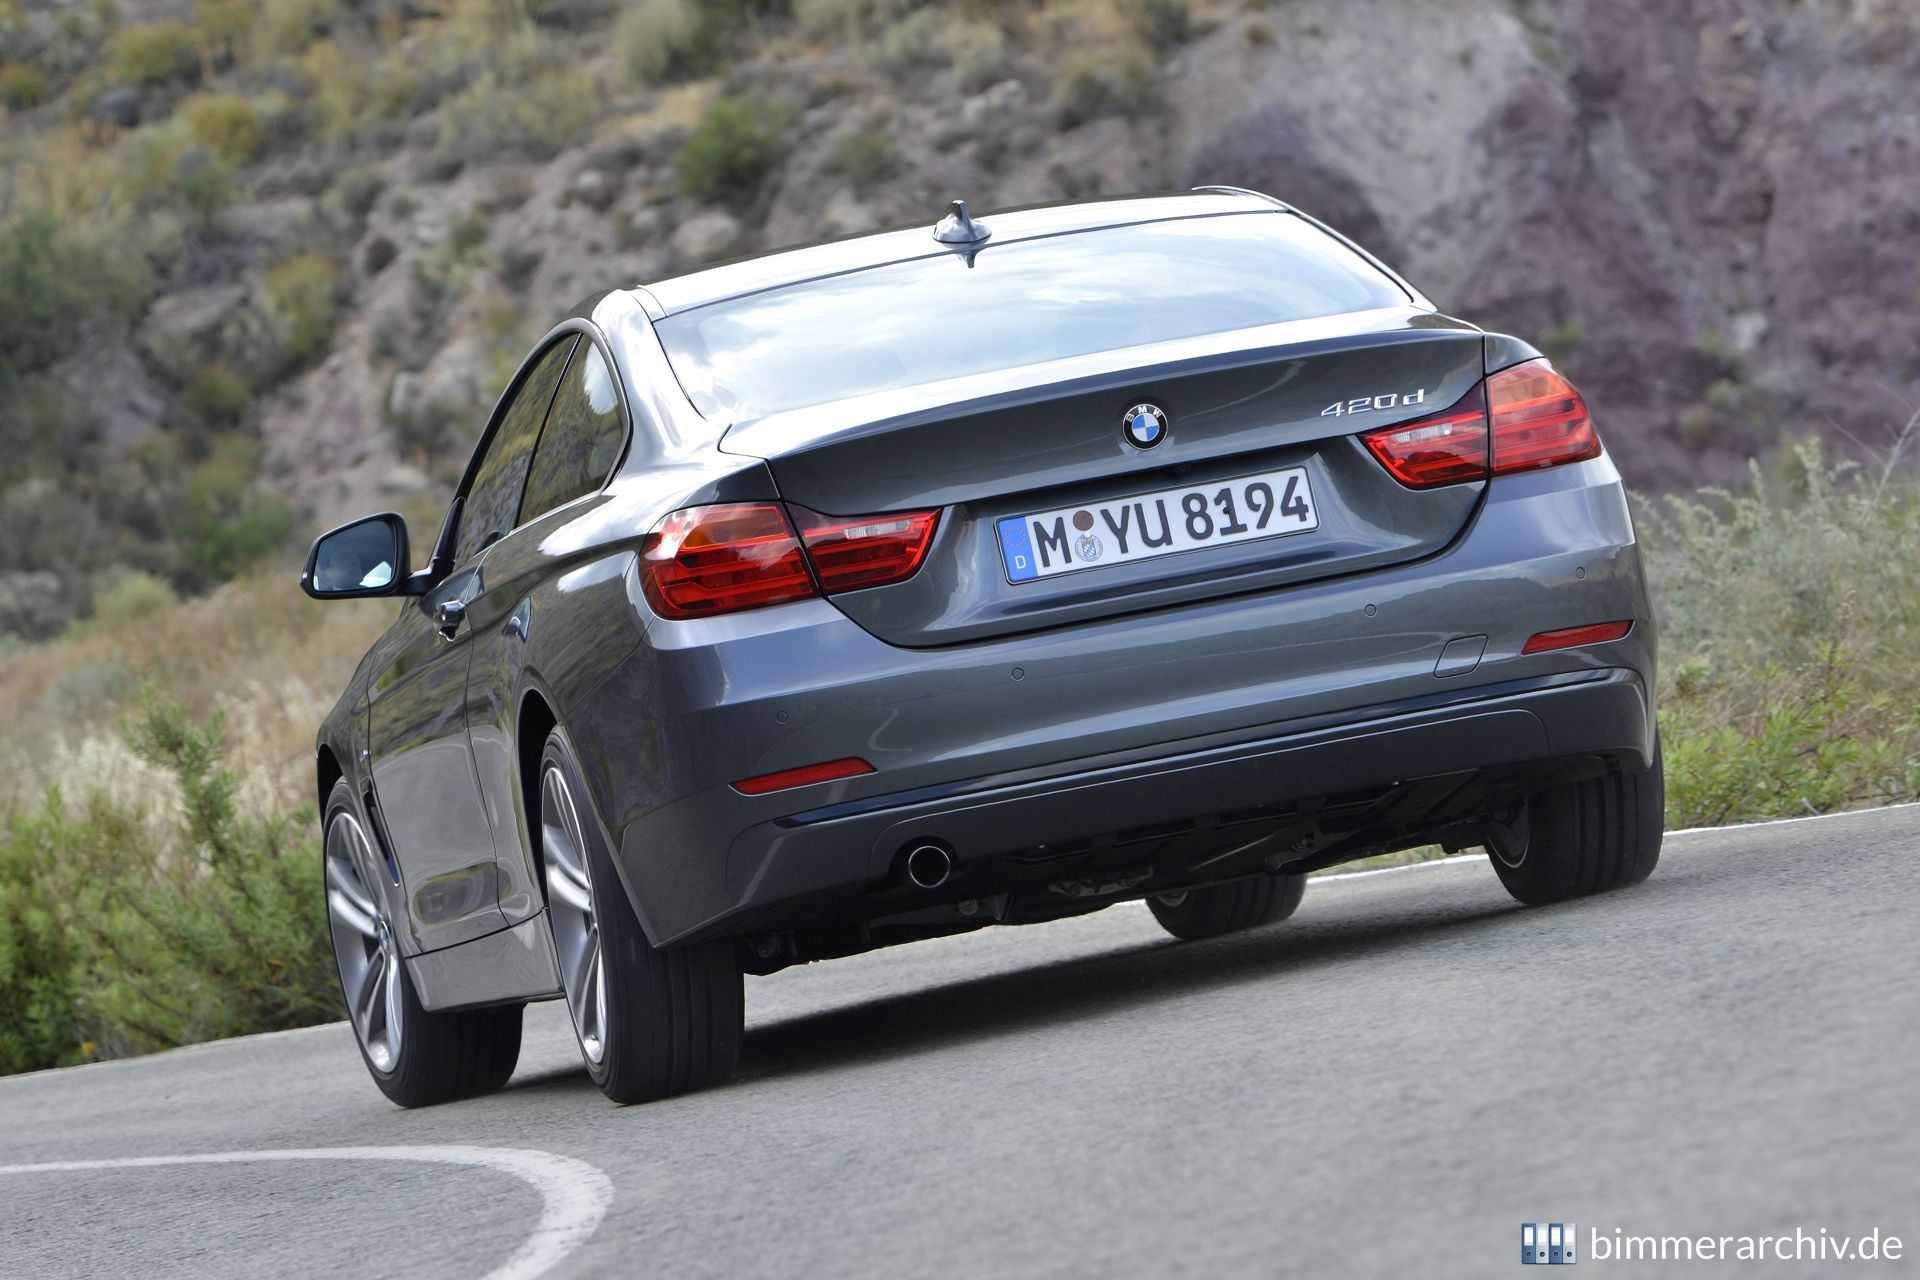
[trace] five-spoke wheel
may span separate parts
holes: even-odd
[[[376,889],[376,857],[359,818],[349,810],[336,811],[327,828],[325,844],[325,884],[332,941],[348,1015],[374,1072],[392,1072],[400,1057],[405,1019],[401,994],[400,958]]]
[[[744,1024],[742,972],[734,940],[728,938],[658,949],[647,939],[619,873],[565,732],[555,729],[548,739],[540,761],[537,817],[550,929],[572,1023],[589,1075],[610,1099],[624,1103],[645,1101],[702,1088],[732,1076]]]
[[[436,1012],[426,1010],[413,987],[389,905],[390,876],[369,834],[349,785],[338,781],[328,799],[324,829],[324,879],[331,938],[346,1009],[366,1064],[377,1086],[394,1102],[411,1108],[500,1089],[510,1077],[519,1054],[523,1006],[518,1004]]]
[[[541,780],[540,832],[551,928],[568,1004],[582,1053],[590,1067],[604,1060],[607,1017],[607,987],[599,929],[595,919],[593,881],[577,805],[564,769],[556,761],[545,766]]]

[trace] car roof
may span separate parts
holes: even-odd
[[[975,246],[943,245],[932,238],[933,225],[946,210],[929,210],[925,222],[905,228],[836,239],[749,257],[653,282],[634,291],[654,319],[743,295],[878,266],[967,250]],[[1217,187],[1185,192],[1033,206],[974,215],[991,230],[990,245],[1167,220],[1286,209],[1280,202],[1252,192]]]

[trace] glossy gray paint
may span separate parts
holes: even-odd
[[[604,490],[527,523],[465,565],[450,565],[445,527],[427,571],[434,591],[405,601],[321,730],[321,747],[376,810],[404,872],[391,896],[415,973],[432,976],[433,1008],[535,996],[544,971],[501,958],[545,941],[520,763],[530,702],[540,698],[567,727],[624,883],[655,943],[896,910],[883,879],[897,840],[938,827],[965,838],[963,870],[1118,820],[1123,795],[1138,813],[1170,814],[1200,775],[1168,761],[1215,752],[1227,768],[1198,788],[1212,805],[1251,791],[1281,796],[1370,758],[1405,784],[1427,745],[1439,773],[1537,759],[1562,772],[1628,766],[1650,753],[1654,632],[1619,477],[1607,459],[1416,496],[1394,491],[1350,435],[1442,407],[1484,373],[1536,355],[1529,346],[1415,306],[1312,323],[1289,333],[1243,333],[1071,368],[1031,371],[931,404],[907,392],[727,429],[693,411],[651,331],[651,316],[714,298],[930,251],[923,228],[758,259],[592,300],[561,326],[601,344],[621,382],[632,442]],[[894,587],[686,623],[656,618],[640,593],[636,560],[644,536],[668,511],[705,502],[786,499],[838,513],[943,505],[940,541],[921,576]],[[1254,459],[1301,459],[1314,470],[1328,537],[1322,549],[1251,543],[1185,566],[1138,566],[1041,583],[1023,597],[986,577],[983,533],[995,513],[1051,506],[1051,495],[1146,491],[1171,476],[1243,474]],[[1139,217],[1244,209],[1258,197],[1208,193],[987,216],[996,237],[1065,234]],[[1386,370],[1433,380],[1421,409],[1327,428],[1318,408]],[[854,753],[878,766],[874,776],[747,798],[726,785],[745,777]],[[1518,648],[1533,631],[1619,617],[1640,622],[1615,645],[1523,658]],[[1121,452],[1117,414],[1141,398],[1169,407],[1174,435],[1149,456]],[[1486,637],[1479,664],[1441,679],[1441,654],[1462,637]],[[468,607],[454,641],[432,633],[432,603],[451,592]],[[1386,747],[1381,725],[1411,714],[1437,725]],[[460,896],[485,880],[484,902]]]
[[[1611,461],[1603,459],[1500,480],[1466,536],[1438,558],[1283,592],[1261,592],[993,641],[927,651],[899,649],[863,632],[830,603],[802,602],[735,619],[655,624],[639,670],[607,687],[609,720],[618,724],[653,702],[662,733],[660,767],[636,789],[598,797],[649,930],[661,940],[693,935],[729,913],[747,911],[788,847],[818,851],[817,839],[782,823],[795,812],[792,795],[749,798],[700,780],[743,778],[841,755],[854,742],[879,773],[818,788],[809,809],[1050,770],[1070,775],[1115,752],[1146,752],[1223,733],[1258,733],[1317,716],[1369,717],[1371,709],[1572,672],[1626,670],[1641,688],[1639,722],[1606,726],[1619,734],[1608,748],[1644,760],[1650,753],[1654,630],[1628,511]],[[1523,657],[1524,641],[1539,630],[1619,617],[1642,619],[1622,642]],[[838,841],[860,882],[896,851],[891,823],[854,845]],[[1485,655],[1470,675],[1440,680],[1435,669],[1449,641],[1485,634]],[[989,847],[957,850],[964,858],[1021,847],[1032,827],[1012,823]],[[680,859],[672,850],[717,842],[726,831],[727,859]],[[1435,774],[1473,763],[1457,750],[1432,763]]]

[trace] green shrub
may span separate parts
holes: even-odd
[[[193,23],[201,37],[225,60],[231,60],[246,41],[253,27],[256,16],[255,0],[193,0]]]
[[[288,259],[271,270],[266,276],[265,287],[268,309],[287,346],[289,363],[295,367],[307,365],[323,354],[330,343],[340,310],[340,268],[329,258],[308,252]]]
[[[224,582],[279,549],[293,529],[292,511],[283,500],[253,484],[259,447],[250,440],[228,437],[216,443],[212,455],[189,475],[175,531],[184,583],[189,589],[203,589]]]
[[[202,226],[212,223],[234,200],[235,192],[232,168],[208,148],[195,146],[182,152],[174,167],[173,178],[173,195],[180,205]]]
[[[116,323],[129,319],[145,300],[145,284],[138,270],[65,231],[57,218],[47,213],[34,213],[0,226],[0,279],[5,281],[5,305],[0,307],[0,389],[6,388],[19,374],[43,367],[73,350],[83,325],[92,322]]]
[[[46,99],[48,87],[45,76],[36,66],[26,62],[12,61],[0,66],[0,103],[12,110],[27,110],[39,105]]]
[[[194,374],[181,392],[184,407],[201,422],[217,428],[226,428],[237,425],[251,397],[251,389],[246,380],[227,366],[218,364],[205,367]]]
[[[1584,343],[1584,327],[1578,319],[1572,319],[1550,326],[1540,334],[1539,347],[1558,369],[1565,371]]]
[[[94,1047],[86,1041],[84,997],[77,958],[63,922],[62,904],[44,883],[37,860],[47,843],[40,831],[47,818],[9,821],[6,841],[0,843],[0,1075],[49,1068],[86,1060]],[[46,802],[51,812],[59,805],[57,792]]]
[[[161,578],[139,569],[119,574],[107,587],[95,593],[90,620],[99,629],[109,634],[123,631],[176,605],[178,598],[171,586]]]
[[[1002,29],[992,23],[966,21],[947,25],[940,33],[937,43],[941,56],[956,71],[962,90],[970,92],[981,90],[997,82],[1011,78],[1014,70],[1010,56],[1008,38]]]
[[[251,25],[250,40],[253,58],[263,61],[299,55],[339,20],[340,12],[333,0],[259,0]]]
[[[845,136],[833,149],[828,158],[827,171],[846,180],[857,192],[864,194],[897,173],[901,164],[900,153],[890,133],[881,129],[867,129]]]
[[[690,69],[688,64],[701,45],[702,25],[699,10],[691,0],[644,0],[623,10],[614,30],[613,39],[623,74],[635,86],[646,86]]]
[[[378,168],[369,163],[348,168],[338,175],[321,199],[321,209],[329,221],[350,239],[357,237],[372,209],[386,188],[386,178]]]
[[[541,70],[522,81],[489,70],[460,94],[449,100],[442,112],[442,131],[434,160],[437,168],[450,176],[465,164],[490,159],[507,150],[542,160],[557,154],[597,117],[605,104],[599,83],[589,72]]]
[[[317,133],[328,139],[349,138],[372,125],[401,118],[429,109],[438,95],[437,80],[417,67],[404,48],[393,48],[373,57],[348,52],[331,39],[314,41],[300,57],[299,73],[308,86]]]
[[[180,108],[191,137],[208,147],[223,161],[232,165],[244,165],[257,154],[266,135],[260,114],[250,102],[236,95],[223,93],[197,95]]]
[[[691,197],[709,202],[743,204],[751,201],[779,159],[785,128],[785,113],[776,106],[753,96],[717,100],[674,158],[674,167],[682,190]]]
[[[1158,80],[1152,61],[1138,46],[1125,46],[1119,49],[1075,49],[1064,58],[1051,102],[1062,127],[1073,128],[1104,116],[1133,116],[1158,107],[1160,100],[1152,87]]]
[[[513,292],[523,292],[544,260],[544,253],[541,249],[513,242],[502,249],[494,270],[503,285]]]
[[[1912,588],[1911,567],[1920,556],[1920,484],[1895,456],[1873,470],[1827,461],[1813,444],[1789,452],[1777,477],[1755,470],[1745,489],[1664,500],[1639,513],[1638,526],[1663,634],[1661,712],[1667,758],[1669,823],[1698,825],[1790,815],[1916,798],[1920,791],[1920,647],[1920,595]]]
[[[1832,644],[1806,669],[1771,663],[1736,675],[1743,688],[1734,691],[1720,684],[1732,673],[1711,674],[1700,666],[1683,671],[1661,706],[1669,826],[1683,828],[1831,812],[1864,804],[1884,804],[1914,799],[1920,790],[1920,709],[1878,704],[1851,670],[1852,655]],[[1764,689],[1764,698],[1745,696]]]
[[[126,733],[131,747],[166,780],[182,818],[156,840],[150,813],[97,792],[71,806],[56,788],[36,812],[10,817],[0,855],[0,1067],[18,1071],[100,1056],[121,1056],[219,1037],[302,1026],[342,1016],[331,960],[311,809],[263,819],[244,817],[235,802],[237,779],[226,763],[222,720],[192,724],[177,709],[151,700]]]
[[[1163,49],[1186,42],[1193,35],[1193,17],[1188,0],[1125,0],[1122,10],[1137,34],[1152,48]]]
[[[842,41],[865,41],[877,37],[912,7],[912,0],[794,0],[793,11],[795,21],[803,31],[814,37]]]
[[[111,71],[120,82],[146,86],[155,86],[197,78],[201,66],[192,31],[185,24],[170,21],[122,28],[114,37],[110,57]]]

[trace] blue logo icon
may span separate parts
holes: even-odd
[[[1523,1223],[1521,1227],[1521,1260],[1524,1265],[1571,1265],[1576,1263],[1576,1227],[1574,1223],[1551,1222],[1547,1223]]]
[[[1148,403],[1142,403],[1129,408],[1123,418],[1123,436],[1127,443],[1137,449],[1144,450],[1153,448],[1164,440],[1168,432],[1168,421],[1166,415],[1158,406]]]

